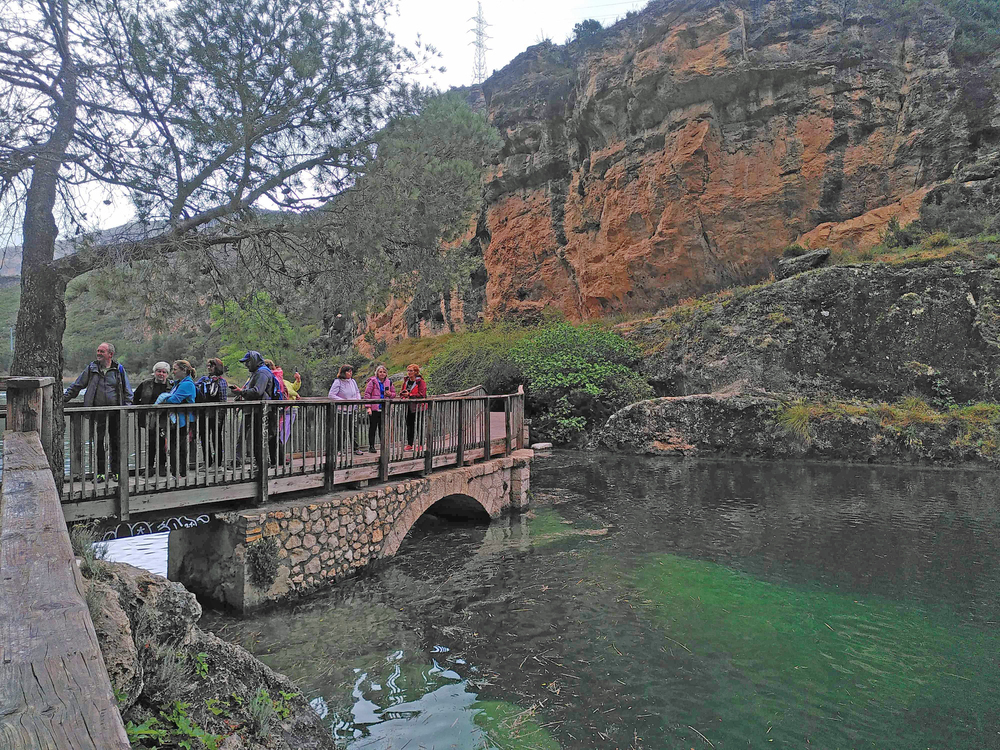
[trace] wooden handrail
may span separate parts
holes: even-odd
[[[467,391],[421,399],[378,399],[332,400],[324,397],[282,400],[66,408],[69,466],[64,495],[67,517],[75,520],[111,516],[125,519],[150,512],[225,503],[230,507],[267,502],[269,495],[306,489],[329,490],[346,483],[385,481],[399,474],[427,472],[508,454],[522,447],[523,393],[470,395]],[[491,414],[490,404],[502,400],[504,413]]]

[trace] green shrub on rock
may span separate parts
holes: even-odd
[[[537,437],[561,443],[580,441],[587,430],[604,422],[616,409],[651,396],[651,388],[637,370],[641,357],[640,349],[614,331],[599,325],[575,326],[565,322],[554,322],[527,329],[508,326],[487,327],[452,340],[447,348],[429,363],[427,372],[436,393],[456,391],[482,383],[490,393],[510,393],[523,384],[526,392],[526,414],[533,419],[533,432]]]

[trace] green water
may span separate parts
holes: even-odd
[[[243,621],[210,614],[207,624],[299,682],[344,748],[995,748],[1000,746],[1000,515],[995,473],[743,462],[685,462],[558,453],[533,465],[533,512],[485,527],[426,520],[405,540],[398,556],[375,572],[306,602]]]

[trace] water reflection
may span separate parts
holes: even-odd
[[[557,453],[533,466],[533,512],[482,528],[430,522],[416,527],[394,558],[372,573],[302,603],[244,620],[209,613],[205,624],[295,679],[326,712],[332,729],[349,747],[480,747],[498,731],[524,732],[509,747],[625,748],[754,747],[995,747],[1000,745],[1000,637],[1000,520],[992,473],[901,468],[734,462],[694,462]]]

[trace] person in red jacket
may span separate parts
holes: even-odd
[[[400,399],[426,399],[427,395],[426,383],[420,374],[419,364],[409,364],[406,369],[407,374],[403,381],[399,394]],[[406,417],[406,428],[407,444],[404,450],[413,450],[416,430],[416,423],[418,412],[425,412],[428,407],[427,403],[410,403],[408,409]],[[421,420],[421,442],[423,439],[423,420]],[[416,450],[420,450],[422,446],[418,445]]]

